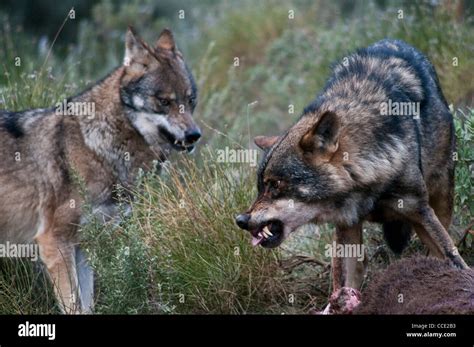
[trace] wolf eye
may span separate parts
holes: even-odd
[[[193,105],[196,103],[196,97],[194,96],[190,96],[189,98],[189,102],[192,106]]]
[[[270,193],[274,196],[276,196],[279,194],[282,187],[282,182],[279,180],[272,180],[268,182],[269,188]]]
[[[170,102],[171,103],[169,99],[162,98],[158,98],[158,100],[161,106],[165,107],[170,106]]]

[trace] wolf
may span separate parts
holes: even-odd
[[[331,223],[335,225],[334,242],[344,245],[363,245],[363,221],[381,223],[387,244],[397,253],[401,253],[414,230],[433,256],[449,258],[453,264],[461,268],[468,268],[447,232],[450,225],[453,207],[455,152],[455,138],[453,120],[433,66],[423,54],[403,41],[386,39],[348,55],[333,66],[331,75],[321,93],[304,111],[294,125],[281,136],[260,136],[255,138],[255,144],[265,151],[257,173],[258,196],[249,209],[236,217],[236,224],[251,233],[253,244],[268,248],[277,247],[296,229],[306,223]],[[334,291],[346,287],[358,289],[364,277],[368,257],[343,256],[332,257],[332,286]],[[412,114],[389,113],[387,105],[416,105],[402,109],[417,111]]]
[[[59,101],[57,107],[16,112],[0,111],[0,242],[37,243],[41,259],[51,279],[61,310],[66,313],[85,313],[93,310],[93,273],[80,249],[78,227],[87,220],[84,206],[89,206],[104,223],[118,216],[119,191],[129,191],[135,186],[140,170],[157,170],[173,151],[192,152],[201,136],[201,132],[193,117],[197,99],[197,88],[192,74],[175,42],[172,31],[164,29],[154,45],[147,45],[130,26],[125,39],[125,52],[123,63],[103,79],[65,102]],[[93,107],[59,107],[72,104],[85,105],[92,103]],[[85,192],[81,192],[78,181],[82,183]]]

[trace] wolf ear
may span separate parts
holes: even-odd
[[[278,141],[279,137],[280,136],[269,136],[271,137],[263,136],[257,136],[254,138],[254,142],[260,149],[265,150],[271,147]]]
[[[340,128],[340,122],[338,116],[334,112],[326,111],[320,118],[316,124],[302,137],[299,144],[303,152],[308,152],[312,153],[316,152],[333,153],[337,150]]]
[[[177,49],[173,34],[169,29],[165,28],[161,33],[155,45],[155,49],[162,49],[174,52],[177,52]]]
[[[125,53],[123,65],[128,66],[135,62],[138,62],[143,65],[143,63],[148,54],[148,53],[141,42],[138,38],[133,28],[129,26],[126,34],[125,45]]]

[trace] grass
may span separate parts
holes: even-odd
[[[153,312],[198,313],[234,313],[265,312],[269,304],[281,302],[285,289],[278,275],[278,252],[254,252],[244,234],[234,225],[230,211],[238,211],[244,209],[254,190],[251,177],[242,167],[233,167],[229,165],[217,166],[210,153],[201,167],[188,158],[182,158],[176,165],[168,166],[161,177],[144,177],[133,215],[113,237],[128,237],[129,257],[143,255],[142,266],[149,267],[148,275],[140,280],[130,278],[127,271],[129,259],[117,258],[120,267],[128,275],[123,278],[125,288],[120,286],[113,287],[132,291],[150,288],[147,309]],[[95,236],[101,232],[95,229],[86,232],[96,245]],[[137,242],[142,244],[139,252],[131,252],[132,248],[137,248]],[[131,239],[127,236],[138,234],[141,241]],[[105,238],[99,249],[112,240]],[[99,302],[98,311],[103,310]],[[98,264],[104,264],[100,258]]]
[[[325,82],[332,62],[357,47],[364,46],[384,37],[401,38],[426,53],[435,65],[444,91],[455,112],[455,124],[459,155],[456,170],[455,216],[452,231],[458,239],[473,220],[474,206],[472,199],[474,62],[471,57],[474,44],[472,18],[460,24],[441,8],[432,8],[428,5],[418,7],[391,1],[383,9],[370,0],[347,11],[343,3],[296,1],[290,3],[263,1],[256,6],[250,1],[224,2],[212,7],[208,2],[191,6],[184,0],[173,0],[173,8],[187,8],[187,21],[179,21],[169,12],[166,18],[155,16],[168,3],[149,0],[136,1],[126,5],[114,5],[109,1],[102,1],[92,9],[92,17],[65,25],[80,25],[77,42],[68,46],[55,47],[46,63],[44,50],[38,49],[38,39],[11,25],[6,16],[0,31],[0,108],[15,110],[49,106],[79,91],[89,82],[101,77],[121,61],[124,27],[141,17],[135,26],[150,42],[164,25],[169,26],[176,32],[178,43],[195,75],[199,86],[199,102],[196,115],[205,133],[200,151],[195,157],[177,156],[161,175],[143,174],[131,214],[118,225],[101,225],[93,221],[80,231],[84,246],[97,275],[97,313],[152,313],[175,314],[198,313],[305,313],[312,307],[322,308],[331,289],[328,262],[323,249],[332,239],[332,225],[308,226],[296,233],[279,249],[270,251],[251,247],[248,237],[234,225],[233,216],[247,208],[255,196],[255,169],[245,164],[218,163],[215,152],[226,147],[247,148],[251,137],[260,134],[277,134],[291,125]],[[0,264],[0,313],[57,313],[50,287],[43,273],[32,262],[3,259]],[[384,244],[378,226],[367,225],[365,237],[370,259],[368,282],[373,273],[395,259]],[[467,262],[473,265],[472,236],[467,236],[460,249]],[[424,251],[419,241],[413,240],[406,254]],[[405,10],[405,20],[395,18],[399,7]],[[288,19],[288,9],[295,9],[295,19]],[[19,67],[12,64],[19,55],[22,62]],[[240,66],[233,66],[234,57],[240,57]],[[459,65],[453,66],[453,57],[458,57]],[[303,256],[313,261],[299,263]]]
[[[45,271],[41,271],[40,263],[34,263],[29,260],[17,259],[0,259],[0,314],[34,314],[55,313],[59,312],[56,307],[55,298],[51,287],[46,277]]]

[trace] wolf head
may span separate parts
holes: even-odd
[[[201,136],[200,130],[192,116],[196,103],[197,91],[193,77],[175,43],[172,32],[167,29],[163,30],[153,48],[136,36],[132,28],[128,29],[126,36],[126,47],[124,61],[124,73],[121,80],[120,97],[127,111],[127,116],[134,127],[145,139],[151,145],[162,145],[166,144],[179,151],[185,150],[191,152]]]
[[[355,218],[339,211],[336,217],[335,210],[346,208],[342,203],[338,204],[338,196],[343,197],[343,192],[349,188],[351,180],[347,172],[342,166],[343,154],[340,147],[341,124],[338,117],[334,112],[326,111],[316,115],[312,114],[303,116],[286,134],[280,137],[255,137],[255,143],[266,152],[258,170],[258,197],[249,209],[236,217],[236,223],[240,228],[250,231],[253,245],[259,245],[269,248],[279,246],[289,234],[300,226],[312,222],[321,222],[332,218]]]

